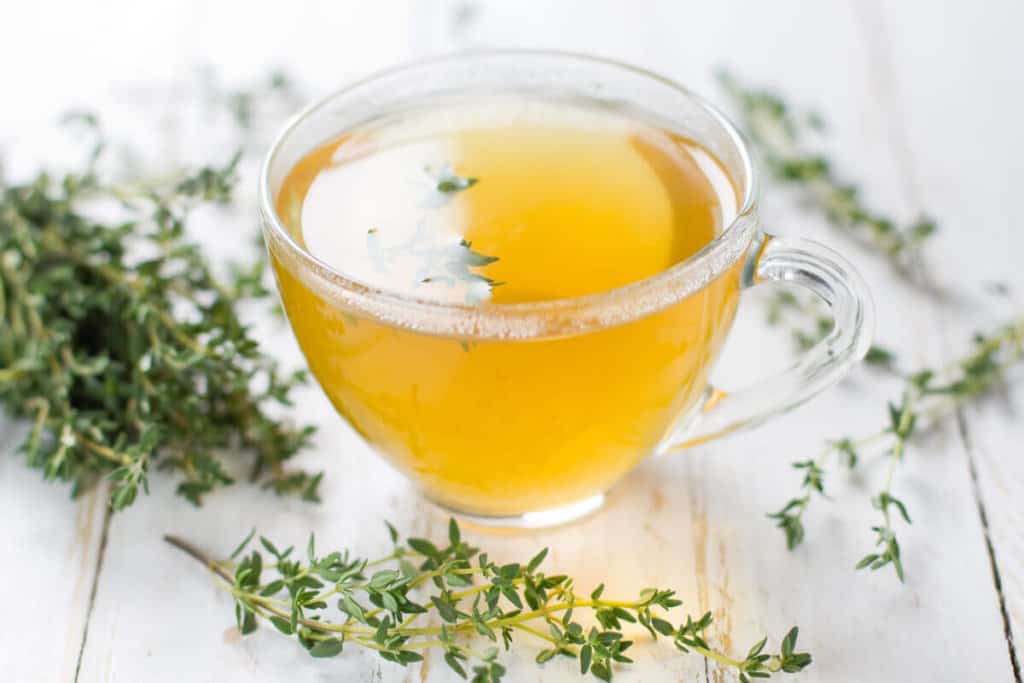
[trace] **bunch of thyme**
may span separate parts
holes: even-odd
[[[887,461],[884,483],[871,502],[881,515],[881,523],[871,528],[876,536],[876,550],[863,557],[856,567],[876,569],[891,565],[901,582],[905,578],[895,526],[893,510],[909,525],[911,518],[904,503],[893,494],[894,474],[912,438],[949,416],[965,403],[980,398],[1005,381],[1007,370],[1024,359],[1024,317],[1002,326],[989,335],[976,335],[970,352],[943,368],[921,370],[905,376],[903,391],[899,401],[888,404],[886,426],[876,433],[856,439],[847,437],[831,442],[817,458],[794,463],[794,467],[804,472],[800,495],[791,499],[776,513],[769,515],[783,531],[790,550],[800,544],[804,537],[803,516],[814,496],[824,496],[825,465],[831,456],[838,455],[850,469],[858,466],[862,449],[884,442]]]
[[[269,488],[315,500],[321,475],[286,470],[284,464],[310,440],[311,427],[294,427],[274,416],[273,404],[288,404],[290,390],[305,379],[302,373],[284,374],[263,351],[237,313],[241,301],[265,295],[262,264],[235,267],[223,280],[185,232],[190,212],[201,206],[229,204],[236,179],[237,155],[220,167],[204,167],[156,187],[105,183],[94,165],[104,146],[98,141],[85,172],[55,176],[42,172],[29,182],[0,188],[0,403],[11,415],[29,418],[33,424],[21,448],[28,465],[41,469],[45,478],[70,482],[75,496],[104,477],[112,481],[111,504],[116,511],[133,504],[154,468],[174,471],[179,478],[178,493],[197,505],[204,494],[234,481],[222,454],[227,450],[251,455],[251,477]],[[95,129],[96,117],[86,116],[78,119]]]
[[[279,631],[294,638],[314,657],[335,657],[348,645],[370,648],[384,659],[403,666],[423,660],[425,650],[443,650],[445,663],[457,674],[476,683],[498,683],[506,671],[498,659],[499,645],[508,650],[518,634],[537,639],[544,647],[535,658],[540,665],[558,656],[577,659],[581,672],[609,682],[616,668],[632,662],[626,654],[633,642],[624,638],[623,624],[639,624],[653,639],[666,638],[681,652],[702,655],[736,671],[744,683],[776,673],[796,673],[811,665],[810,654],[795,651],[798,631],[794,626],[782,640],[777,654],[765,653],[767,637],[751,647],[743,658],[732,658],[711,648],[703,634],[712,623],[711,613],[673,623],[666,613],[682,604],[671,590],[646,589],[634,600],[605,599],[601,585],[587,595],[577,595],[573,579],[564,575],[549,575],[539,570],[548,552],[545,548],[527,562],[499,565],[464,541],[454,519],[448,526],[448,546],[440,548],[426,539],[410,538],[402,545],[394,528],[388,525],[394,552],[374,562],[351,556],[347,550],[319,555],[311,534],[304,561],[294,558],[292,547],[282,550],[262,536],[259,541],[266,555],[258,549],[243,555],[256,534],[251,532],[226,562],[212,560],[186,541],[170,536],[165,540],[202,562],[234,597],[237,627],[243,635],[255,631],[259,619],[267,620]],[[578,617],[589,612],[597,624],[586,627]],[[471,638],[490,640],[494,644],[480,650]],[[436,617],[437,627],[416,624],[428,616]],[[329,620],[329,602],[338,606],[337,619]]]

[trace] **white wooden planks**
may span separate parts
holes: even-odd
[[[1019,128],[1024,117],[1024,100],[1020,93],[1022,52],[1018,43],[1010,39],[1010,31],[1024,22],[1024,6],[1016,2],[942,3],[941,10],[918,4],[884,4],[885,22],[908,38],[890,41],[892,80],[913,165],[910,170],[921,203],[934,211],[943,227],[928,254],[934,278],[947,295],[940,311],[948,359],[968,351],[971,337],[1024,314],[1024,272],[1021,268],[1022,222],[1018,208],[1024,176],[1024,136]],[[1024,462],[1021,458],[1024,441],[1021,412],[1024,395],[1018,382],[1011,382],[1002,395],[964,412],[963,443],[972,465],[965,476],[975,477],[980,510],[987,520],[995,572],[1002,586],[1007,635],[1016,637],[1016,670],[1019,681],[1024,615]],[[993,283],[1004,283],[1011,288],[1006,296],[991,293]],[[909,30],[923,24],[929,30]]]
[[[178,62],[217,61],[228,74],[255,74],[266,65],[282,63],[322,89],[401,59],[472,46],[540,46],[593,52],[648,66],[711,95],[711,69],[724,64],[751,82],[778,85],[792,101],[815,104],[830,122],[829,148],[878,205],[908,218],[921,205],[934,209],[945,226],[929,271],[938,282],[1017,278],[1014,258],[1024,243],[1008,210],[1021,172],[1020,141],[1000,134],[1020,117],[1024,101],[1011,87],[1021,52],[1013,37],[1022,9],[1008,2],[997,13],[954,2],[939,10],[926,3],[882,7],[817,3],[746,3],[546,2],[543,9],[510,1],[307,5],[270,18],[241,5],[170,4],[175,17],[204,16],[200,29],[186,19],[150,25],[154,63],[169,71]],[[909,583],[901,588],[890,574],[854,574],[852,566],[870,547],[876,514],[866,502],[881,474],[879,462],[868,462],[858,478],[833,475],[828,486],[837,503],[816,502],[808,514],[808,544],[791,555],[763,515],[778,508],[800,483],[786,463],[815,455],[825,438],[874,431],[898,386],[860,372],[852,382],[756,432],[677,456],[648,462],[614,494],[608,509],[574,526],[513,536],[469,535],[498,558],[516,561],[549,544],[549,567],[577,575],[581,586],[606,582],[609,594],[629,594],[649,585],[676,588],[692,612],[715,612],[714,644],[740,653],[765,632],[777,637],[795,623],[817,662],[799,681],[1012,681],[1013,675],[977,502],[985,507],[1010,621],[1018,625],[1024,613],[1024,555],[1019,498],[1024,472],[1010,457],[1019,449],[1014,415],[992,410],[968,420],[969,452],[953,428],[913,451],[900,471],[897,488],[915,516],[915,526],[901,529]],[[270,629],[241,640],[233,630],[230,603],[197,564],[158,541],[163,532],[181,533],[213,552],[226,553],[253,524],[276,540],[301,544],[314,529],[322,547],[347,545],[367,554],[385,548],[384,517],[406,532],[441,538],[445,523],[343,426],[315,390],[303,396],[299,411],[322,426],[318,446],[306,461],[327,470],[324,506],[313,507],[239,487],[214,497],[198,512],[173,497],[169,482],[155,481],[153,496],[111,522],[78,681],[455,681],[439,659],[405,671],[353,649],[334,661],[313,661]],[[10,636],[0,629],[0,662],[14,661],[15,680],[69,680],[77,660],[102,530],[103,506],[88,499],[74,506],[10,458],[0,462],[0,495],[12,516],[0,529],[0,562],[31,590],[0,586],[0,599],[31,617]],[[883,265],[792,208],[788,197],[767,195],[763,211],[771,231],[810,235],[829,242],[856,260],[876,292],[881,340],[917,363],[933,361],[944,354],[931,331],[941,329],[951,349],[964,336],[951,314],[907,291]],[[759,310],[747,305],[720,374],[727,387],[763,370],[767,346],[782,360],[786,344],[775,335],[765,342]],[[616,681],[734,680],[733,676],[662,647],[640,647],[637,666]],[[532,663],[533,649],[509,657],[511,682],[577,680],[573,662]],[[997,179],[973,183],[965,170],[992,166]],[[11,561],[14,547],[30,550],[24,570]],[[283,334],[274,346],[290,357],[295,352]],[[88,537],[75,541],[79,519],[88,521]],[[957,136],[966,121],[973,135]],[[49,611],[31,608],[45,598]],[[978,100],[999,103],[978,110]]]
[[[25,431],[0,416],[0,499],[4,507],[4,517],[0,525],[0,600],[6,616],[0,623],[0,662],[5,680],[31,682],[70,681],[75,674],[91,600],[97,561],[105,520],[104,492],[100,490],[87,494],[77,501],[70,501],[68,489],[42,482],[40,472],[28,470],[20,459],[11,456]]]

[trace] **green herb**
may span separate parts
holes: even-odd
[[[869,446],[884,442],[887,462],[884,483],[871,501],[882,517],[881,524],[871,527],[876,536],[876,549],[857,562],[857,568],[879,569],[891,565],[900,581],[905,578],[894,522],[897,516],[909,525],[911,517],[904,503],[893,494],[895,472],[914,436],[948,416],[965,403],[982,397],[1005,381],[1007,370],[1024,359],[1024,317],[1003,326],[990,335],[975,335],[971,352],[944,368],[922,370],[905,377],[905,385],[899,402],[888,404],[886,426],[877,433],[858,439],[846,438],[831,442],[816,459],[793,464],[805,472],[800,495],[791,499],[777,512],[769,515],[783,531],[790,550],[804,540],[803,516],[813,496],[824,496],[825,463],[834,454],[840,456],[851,469],[858,466],[860,453]],[[891,354],[884,359],[891,363]]]
[[[900,401],[888,406],[887,426],[877,433],[860,439],[844,438],[831,442],[817,458],[793,463],[804,474],[800,492],[770,517],[783,532],[790,550],[800,544],[805,536],[803,516],[814,497],[825,497],[826,462],[835,454],[851,469],[858,466],[860,452],[867,446],[884,441],[888,464],[884,484],[871,501],[882,517],[881,524],[872,527],[877,548],[859,561],[856,567],[876,569],[891,565],[901,582],[905,577],[894,523],[897,516],[909,525],[911,518],[904,503],[892,494],[895,471],[913,437],[926,425],[934,424],[966,402],[982,396],[1003,380],[1006,368],[1020,361],[1024,319],[1006,326],[990,337],[978,337],[973,352],[941,371],[927,370],[903,376],[905,384]],[[897,222],[864,206],[857,185],[841,182],[828,159],[805,148],[809,133],[823,128],[821,117],[794,115],[787,104],[771,91],[743,89],[729,74],[721,74],[721,82],[740,110],[744,127],[774,179],[801,189],[809,203],[824,213],[833,226],[871,246],[905,275],[912,256],[937,230],[934,222],[926,217],[900,228]],[[787,327],[797,349],[807,349],[828,334],[833,324],[820,301],[812,297],[801,299],[787,292],[779,292],[768,302],[767,323]],[[870,348],[864,362],[899,374],[897,356],[893,351],[876,344]],[[995,294],[1006,293],[1005,285],[988,287]]]
[[[801,298],[789,291],[777,291],[767,303],[765,314],[767,324],[774,326],[783,326],[787,329],[795,349],[802,351],[810,348],[826,337],[833,327],[833,320],[821,300],[811,295]]]
[[[228,112],[245,145],[252,146],[263,143],[260,135],[252,136],[252,132],[260,132],[269,125],[277,125],[301,106],[305,98],[292,77],[282,70],[276,69],[245,87],[236,88],[223,86],[217,72],[207,66],[199,70],[199,95],[208,110],[214,112]]]
[[[741,660],[715,651],[703,637],[713,620],[710,611],[698,619],[670,622],[668,612],[682,604],[671,590],[646,589],[634,600],[613,600],[603,597],[603,585],[580,596],[571,577],[541,572],[548,549],[542,550],[527,562],[499,564],[464,541],[457,523],[450,521],[447,546],[439,547],[427,539],[411,538],[401,545],[394,527],[388,525],[394,552],[374,562],[351,555],[348,550],[319,554],[311,534],[302,560],[291,547],[282,549],[260,536],[260,547],[244,554],[256,533],[249,534],[227,562],[214,561],[186,541],[169,536],[164,539],[206,565],[234,597],[236,624],[242,634],[252,633],[262,619],[287,636],[294,636],[312,657],[335,657],[350,645],[373,649],[385,660],[404,666],[423,660],[425,650],[442,650],[445,663],[461,677],[480,683],[500,682],[506,671],[498,660],[499,646],[508,650],[519,635],[536,639],[543,648],[535,657],[540,665],[558,656],[577,659],[581,672],[609,682],[618,668],[633,662],[626,654],[633,642],[624,638],[623,624],[640,624],[653,639],[665,638],[681,652],[699,654],[737,671],[741,681],[801,671],[811,664],[811,655],[796,651],[797,627],[788,632],[775,655],[764,652],[767,637],[753,646]],[[586,627],[578,617],[589,612],[596,624]],[[331,619],[330,605],[338,608]]]
[[[432,177],[434,189],[438,192],[447,195],[455,194],[467,190],[477,183],[478,179],[474,177],[462,177],[456,174],[454,170],[450,164],[444,164],[439,171],[435,175],[429,166],[424,170]]]
[[[781,98],[771,91],[746,89],[727,73],[721,73],[720,81],[739,109],[743,128],[757,149],[768,172],[778,181],[799,188],[809,204],[822,212],[834,227],[847,234],[854,236],[882,253],[903,273],[907,273],[908,260],[912,253],[937,231],[935,222],[925,216],[904,227],[862,203],[859,186],[841,181],[832,164],[824,155],[806,150],[805,143],[809,131],[820,130],[824,125],[822,119],[816,115],[796,116]]]
[[[801,522],[803,511],[807,506],[813,492],[824,496],[824,471],[817,461],[813,460],[793,463],[792,468],[805,471],[801,488],[803,492],[802,496],[790,500],[779,512],[770,514],[769,518],[777,520],[777,526],[785,532],[787,546],[791,551],[803,541],[805,532]]]
[[[1007,283],[999,281],[987,281],[982,284],[984,289],[991,294],[996,296],[1005,297],[1009,295],[1011,290],[1010,286]]]
[[[375,227],[367,230],[367,252],[379,271],[387,270],[396,259],[410,256],[421,264],[414,274],[414,284],[444,284],[448,286],[467,285],[465,293],[466,304],[477,305],[489,296],[494,287],[504,284],[471,269],[485,267],[499,260],[497,256],[490,256],[474,250],[471,242],[461,239],[457,244],[432,241],[426,228],[429,217],[425,216],[418,225],[413,235],[404,242],[387,246],[383,243],[380,229]],[[428,209],[433,209],[446,203],[456,194],[472,187],[478,182],[477,178],[457,176],[450,164],[444,164],[436,175],[429,166],[424,169],[431,179],[430,196],[421,204]]]
[[[833,320],[826,307],[820,299],[812,295],[799,297],[788,291],[778,291],[768,300],[765,311],[765,319],[768,325],[785,327],[797,351],[805,351],[824,339],[833,329]],[[870,366],[881,369],[892,370],[897,360],[895,353],[887,348],[874,343],[869,349],[863,361]]]
[[[433,267],[438,269],[435,274],[423,275],[419,281],[425,283],[442,281],[451,285],[456,281],[481,282],[493,287],[502,284],[470,270],[470,268],[482,267],[497,261],[499,257],[489,256],[473,250],[471,242],[461,239],[458,245],[441,247],[432,249],[422,249],[414,252],[423,256]]]
[[[874,343],[868,350],[864,358],[864,362],[871,366],[893,370],[897,361],[897,356],[893,351],[883,346]]]
[[[251,459],[251,478],[280,493],[294,493],[315,501],[321,475],[286,470],[283,465],[309,441],[312,427],[292,427],[275,416],[273,404],[289,404],[289,391],[304,380],[304,373],[282,374],[274,360],[264,354],[237,312],[241,301],[265,296],[263,264],[231,266],[230,278],[219,278],[201,250],[184,236],[191,211],[203,205],[225,205],[231,201],[238,159],[237,155],[222,167],[205,167],[158,186],[106,184],[92,164],[85,171],[55,177],[43,172],[30,182],[3,187],[0,197],[0,403],[10,414],[29,418],[33,425],[21,449],[28,465],[41,469],[45,478],[70,482],[75,496],[104,477],[112,481],[111,504],[118,511],[132,504],[155,467],[178,475],[178,493],[197,505],[206,493],[233,482],[224,451],[246,453]],[[74,118],[98,132],[90,159],[94,164],[104,146],[94,116]]]
[[[375,227],[367,231],[367,249],[378,270],[386,270],[398,258],[411,256],[421,263],[415,275],[415,282],[419,284],[438,283],[453,287],[460,283],[468,285],[466,292],[467,303],[476,304],[486,298],[493,288],[505,284],[471,270],[486,266],[499,260],[498,257],[486,255],[474,250],[471,242],[462,239],[456,244],[431,244],[422,229],[418,230],[409,241],[391,246],[383,246],[381,239],[381,231]]]

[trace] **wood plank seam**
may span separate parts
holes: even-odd
[[[78,657],[75,670],[74,683],[78,683],[88,639],[88,634],[101,576],[107,547],[110,527],[113,514],[112,508],[107,504],[105,511],[99,546],[97,553],[96,565],[84,622]]]
[[[875,72],[874,83],[880,99],[891,112],[890,137],[895,138],[897,155],[900,159],[908,193],[919,207],[923,204],[910,142],[906,130],[903,111],[895,94],[894,75],[888,44],[890,39],[878,3],[871,3],[870,10],[866,3],[853,2],[855,14],[859,19],[872,68]],[[958,437],[962,446],[970,479],[970,487],[977,511],[990,568],[1009,658],[1015,683],[1024,683],[1018,657],[998,560],[993,546],[986,507],[979,482],[975,455],[972,447],[967,420],[962,407],[955,410]],[[921,257],[914,256],[911,265],[912,276],[919,276],[927,291],[940,291]],[[944,333],[941,310],[934,310],[933,316],[945,347],[944,355],[950,356],[949,340]]]
[[[974,450],[969,431],[969,423],[962,409],[958,409],[956,417],[959,437],[965,451],[970,479],[976,502],[995,588],[1011,665],[1015,683],[1022,683],[1023,678],[1005,595],[1003,587],[1003,583],[991,536],[986,507],[982,499]]]

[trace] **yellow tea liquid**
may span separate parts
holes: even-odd
[[[294,166],[277,194],[277,211],[294,238],[310,253],[350,279],[410,297],[479,306],[562,299],[607,291],[655,275],[702,249],[733,219],[738,205],[734,190],[722,167],[705,149],[636,115],[584,104],[537,99],[480,97],[399,113],[370,123],[314,150]],[[432,499],[466,513],[511,515],[573,503],[603,491],[648,454],[697,400],[734,316],[738,298],[738,265],[697,293],[654,314],[616,326],[567,337],[489,341],[431,335],[370,320],[320,297],[300,274],[274,261],[285,308],[310,367],[332,402],[372,446],[422,486]]]

